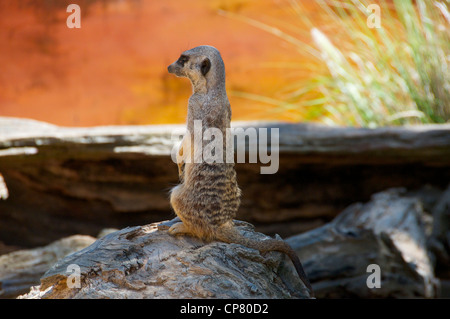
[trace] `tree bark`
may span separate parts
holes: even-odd
[[[309,298],[309,294],[290,263],[281,253],[272,252],[263,256],[257,251],[240,245],[217,242],[207,243],[191,237],[184,236],[174,237],[168,234],[165,227],[157,228],[157,224],[143,226],[129,227],[102,237],[90,246],[59,261],[41,277],[41,287],[32,289],[30,293],[20,298],[187,298]],[[254,232],[252,226],[239,221],[239,229],[244,235],[264,239],[265,235]],[[77,283],[72,274],[73,267],[78,267],[80,276],[80,287],[72,286],[67,282]]]
[[[366,204],[358,203],[351,205],[330,223],[326,225],[306,233],[291,237],[286,241],[293,247],[304,262],[304,266],[318,298],[344,298],[348,297],[369,298],[406,298],[421,297],[430,298],[438,296],[438,282],[435,277],[431,255],[428,251],[426,235],[422,218],[424,214],[420,200],[415,197],[408,197],[404,189],[390,189],[390,190],[373,195],[372,200]],[[380,288],[372,288],[367,283],[372,273],[370,264],[380,267]]]

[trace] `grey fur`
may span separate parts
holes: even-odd
[[[248,239],[240,234],[234,226],[233,221],[240,204],[241,191],[238,187],[234,163],[226,163],[225,159],[227,138],[226,129],[230,128],[231,110],[225,87],[225,67],[219,51],[212,46],[199,46],[187,51],[183,52],[179,59],[168,67],[168,71],[176,76],[189,78],[192,84],[193,92],[188,103],[187,129],[190,133],[194,132],[194,120],[201,120],[203,133],[207,128],[216,128],[222,131],[224,151],[224,161],[220,163],[195,163],[193,159],[195,148],[201,145],[194,145],[193,134],[185,134],[177,156],[177,161],[181,183],[171,190],[170,202],[175,212],[181,221],[171,226],[168,231],[172,235],[185,234],[201,238],[208,241],[219,240],[224,242],[241,244],[265,252],[274,250],[286,253],[291,259],[301,279],[312,294],[312,289],[297,255],[288,244],[281,240],[274,239],[262,241]],[[207,142],[202,139],[202,149]]]

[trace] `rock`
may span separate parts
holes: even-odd
[[[95,238],[89,236],[76,235],[59,240],[47,246],[33,249],[16,251],[0,256],[0,298],[12,298],[29,291],[31,286],[39,284],[41,276],[58,260],[69,254],[86,247],[94,242]]]
[[[96,235],[104,228],[121,228],[173,218],[168,198],[168,191],[178,180],[176,165],[171,160],[169,154],[175,142],[170,135],[183,133],[185,125],[129,126],[118,126],[83,128],[66,128],[30,120],[0,117],[0,169],[4,182],[0,181],[0,239],[6,247],[28,248],[46,245],[61,238],[76,234]],[[410,190],[429,184],[443,190],[450,180],[450,125],[430,125],[415,127],[367,129],[322,126],[311,124],[297,124],[252,122],[246,123],[233,123],[234,127],[279,128],[279,171],[272,175],[260,175],[261,163],[236,164],[238,181],[243,191],[242,203],[237,218],[248,221],[256,226],[256,230],[271,235],[278,233],[283,237],[307,231],[323,225],[352,203],[369,200],[372,194],[389,188],[403,186]]]
[[[208,243],[189,237],[171,237],[163,230],[157,231],[157,225],[162,229],[167,229],[171,222],[126,228],[103,237],[90,246],[59,261],[41,279],[41,285],[20,298],[277,298],[308,297],[306,290],[296,275],[289,260],[281,254],[273,252],[262,257],[257,251],[234,244],[230,245],[218,242]],[[431,253],[427,249],[427,238],[421,201],[425,195],[396,188],[375,194],[368,203],[351,205],[327,225],[285,240],[297,251],[318,298],[392,298],[439,297],[439,280],[435,278]],[[80,268],[81,289],[75,289],[66,287],[72,273],[67,268],[77,264]],[[250,236],[266,237],[254,232],[250,224],[236,221],[242,232]],[[370,288],[367,284],[373,282],[377,265],[379,270],[380,288]],[[441,209],[446,197],[444,193],[435,209]]]
[[[428,245],[430,246],[430,249],[434,254],[436,258],[436,264],[437,272],[446,279],[448,287],[447,289],[450,293],[450,286],[448,282],[450,281],[450,185],[443,193],[432,209],[431,212],[433,216],[433,226],[432,233],[429,239]],[[449,292],[447,296],[450,296]]]
[[[100,238],[105,236],[111,233],[118,231],[120,229],[114,228],[106,228],[99,232],[99,235],[98,233],[97,238]]]
[[[372,196],[372,200],[365,204],[358,203],[350,206],[334,219],[331,223],[306,233],[291,237],[286,240],[298,253],[318,298],[346,298],[350,297],[367,298],[405,298],[420,297],[431,298],[437,296],[438,282],[435,277],[430,255],[427,249],[427,240],[421,220],[423,212],[420,201],[414,197],[406,197],[404,189],[391,189]],[[368,265],[378,264],[381,276],[380,288],[368,288],[367,281],[373,271]]]
[[[174,237],[169,235],[166,230],[158,230],[156,223],[151,225],[130,227],[109,234],[99,239],[89,247],[68,256],[57,262],[41,279],[41,287],[35,287],[26,295],[20,298],[309,298],[308,292],[298,277],[289,259],[280,253],[274,252],[261,256],[259,252],[240,245],[217,242],[206,243],[195,238],[184,236]],[[238,227],[244,235],[258,237],[264,240],[267,236],[254,232],[250,224],[240,222]],[[73,267],[79,267],[80,288],[69,288],[67,282],[76,283],[72,275]]]

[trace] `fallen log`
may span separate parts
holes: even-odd
[[[118,126],[83,128],[67,128],[30,120],[0,117],[0,181],[0,254],[16,249],[43,246],[61,238],[76,234],[96,235],[101,230],[108,227],[121,228],[169,219],[173,216],[168,199],[168,190],[178,182],[177,168],[168,155],[176,142],[170,136],[184,133],[184,125],[143,126]],[[279,233],[283,238],[324,225],[351,203],[369,200],[372,194],[392,187],[421,188],[425,183],[443,189],[450,180],[450,125],[433,125],[413,127],[368,129],[332,127],[311,124],[255,123],[233,123],[233,127],[279,129],[279,169],[276,174],[266,175],[260,174],[261,163],[245,163],[236,165],[239,186],[243,189],[242,204],[236,218],[250,222],[256,226],[256,230],[271,235]]]
[[[165,232],[171,223],[164,223],[126,228],[103,237],[90,246],[59,261],[42,276],[40,285],[20,298],[300,298],[308,297],[307,292],[295,273],[289,260],[279,253],[274,252],[261,256],[257,251],[235,244],[230,245],[218,242],[208,243],[189,237],[172,237]],[[352,204],[327,225],[285,240],[297,251],[318,298],[428,298],[439,297],[439,280],[434,276],[433,257],[428,250],[422,199],[398,188],[375,194],[370,202]],[[236,221],[244,235],[265,239],[264,235],[254,232],[250,224]],[[80,287],[75,289],[68,287],[74,265],[79,268]]]
[[[372,196],[372,200],[365,204],[357,203],[350,206],[328,224],[311,231],[288,238],[287,242],[294,248],[300,257],[318,298],[408,298],[419,297],[430,298],[438,296],[439,283],[434,274],[432,258],[427,249],[427,241],[422,220],[423,212],[421,203],[417,197],[407,197],[404,189],[391,189]],[[379,287],[374,287],[371,282],[379,275]],[[379,272],[373,274],[375,268]]]
[[[0,256],[0,299],[7,298],[14,298],[29,291],[31,286],[39,285],[40,281],[40,277],[54,264],[60,259],[69,254],[77,251],[93,243],[96,239],[89,236],[75,235],[57,241],[46,246],[32,249],[14,251],[14,252]]]
[[[42,276],[40,287],[36,287],[20,298],[185,298],[309,298],[309,294],[290,263],[281,253],[272,252],[263,256],[256,250],[235,244],[227,244],[219,242],[206,243],[198,239],[183,236],[177,237],[170,236],[166,230],[158,230],[157,224],[143,226],[129,227],[102,237],[90,246],[59,261]],[[255,232],[250,224],[239,222],[238,227],[244,235],[264,239],[265,235]],[[73,273],[74,269],[78,269],[79,286],[74,286],[75,281]]]

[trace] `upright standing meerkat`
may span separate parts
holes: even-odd
[[[182,53],[178,60],[168,66],[168,71],[176,76],[189,78],[192,84],[193,92],[189,99],[187,121],[187,134],[184,136],[177,154],[177,161],[181,183],[171,190],[170,199],[171,206],[181,221],[171,226],[168,231],[172,235],[186,234],[200,238],[207,241],[218,240],[223,242],[240,244],[258,250],[262,253],[270,251],[279,251],[288,255],[292,261],[300,278],[312,294],[312,289],[297,255],[289,245],[282,240],[275,239],[263,240],[249,239],[240,234],[233,222],[240,204],[241,191],[238,187],[234,163],[226,163],[225,159],[227,138],[226,129],[230,128],[231,110],[225,87],[225,67],[219,51],[211,46],[199,46]],[[203,138],[196,142],[203,145],[194,145],[194,122],[198,119],[202,124],[202,133],[209,128],[215,128],[221,130],[223,139],[224,157],[222,162],[207,162],[194,160],[195,148],[203,149],[206,143]]]

